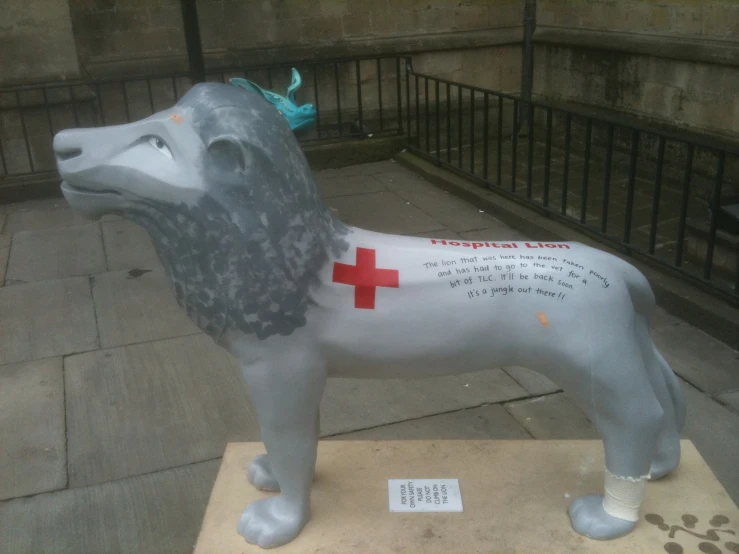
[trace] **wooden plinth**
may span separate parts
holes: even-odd
[[[683,457],[680,467],[671,475],[648,486],[641,520],[632,534],[614,541],[600,542],[585,538],[572,531],[567,513],[568,504],[578,496],[602,492],[603,457],[601,441],[322,441],[319,446],[318,465],[312,498],[312,519],[295,541],[272,551],[282,553],[477,553],[633,553],[656,554],[662,552],[687,553],[714,552],[699,544],[707,543],[726,552],[735,552],[727,542],[739,543],[739,511],[690,441],[683,441]],[[237,532],[238,519],[248,503],[271,495],[254,489],[247,481],[246,468],[253,457],[265,451],[262,443],[230,443],[227,447],[195,549],[195,554],[242,554],[265,551],[246,542]],[[459,478],[464,507],[464,513],[390,513],[388,505],[388,479]],[[691,529],[687,524],[698,518]]]

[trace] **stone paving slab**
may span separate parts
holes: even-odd
[[[427,192],[430,190],[437,190],[428,181],[417,175],[401,168],[397,168],[394,170],[373,175],[374,179],[383,184],[387,190],[395,192],[400,191]],[[469,209],[473,207],[468,205]]]
[[[365,164],[353,165],[340,168],[333,168],[315,172],[315,175],[320,175],[328,177],[332,177],[356,175],[375,175],[386,172],[397,171],[400,166],[392,160],[386,160],[384,161],[367,163]]]
[[[85,276],[20,285],[0,287],[0,365],[92,350],[99,347],[89,281]]]
[[[329,379],[321,408],[321,424],[322,436],[343,433],[462,409],[528,396],[527,392],[500,368],[461,375],[408,380],[383,379],[375,380],[365,380],[341,378]]]
[[[338,210],[341,218],[346,224],[372,231],[399,234],[407,234],[430,231],[444,228],[444,225],[390,191],[355,196],[336,197],[325,199],[328,205]]]
[[[735,392],[724,393],[717,396],[720,402],[721,402],[736,413],[739,414],[739,391],[733,391]]]
[[[437,230],[428,232],[416,233],[412,233],[407,236],[412,236],[424,238],[441,239],[449,239],[453,240],[458,239],[462,239],[462,236],[460,234],[445,228]]]
[[[542,395],[560,391],[560,387],[549,379],[537,372],[523,367],[513,366],[511,367],[504,367],[503,370],[507,373],[529,393],[533,395]]]
[[[91,220],[72,210],[65,200],[61,199],[48,207],[44,208],[21,210],[14,211],[8,214],[6,228],[4,232],[11,233],[17,233],[23,231],[37,230],[90,224]]]
[[[101,347],[105,348],[199,333],[199,329],[187,316],[177,303],[164,271],[131,270],[100,274],[92,277],[92,287],[100,339]]]
[[[62,359],[57,357],[30,362],[0,366],[0,446],[0,500],[24,496],[64,488],[66,484],[66,443],[64,419],[64,397]]]
[[[653,318],[651,327],[653,330],[659,328],[675,325],[681,324],[682,325],[689,325],[682,321],[682,320],[671,314],[664,309],[658,306],[656,310],[655,314]]]
[[[0,204],[0,213],[5,213],[9,214],[19,212],[25,212],[50,209],[64,207],[69,205],[63,197],[55,197],[7,204]]]
[[[593,425],[582,411],[563,393],[552,394],[552,395],[505,404],[505,407],[521,425],[523,425],[534,438],[548,440],[574,440],[600,438],[599,434]]]
[[[354,165],[351,169],[347,168],[347,170],[356,172],[356,174],[365,174],[376,175],[397,170],[399,166],[393,159]]]
[[[203,334],[188,337],[129,346],[68,357],[65,361],[69,486],[75,488],[220,457],[228,441],[259,440],[256,419],[250,407],[235,361]]]
[[[163,267],[149,235],[142,227],[128,220],[107,221],[101,224],[106,257],[109,271],[137,269],[159,269]]]
[[[192,552],[221,460],[214,460],[96,486],[62,491],[0,503],[0,554],[43,553],[66,554],[183,554]]]
[[[471,231],[490,227],[495,221],[491,216],[473,207],[468,203],[444,191],[436,190],[417,191],[409,190],[398,190],[397,194],[435,219],[446,227],[457,232]]]
[[[712,394],[739,389],[739,353],[693,326],[683,323],[660,327],[653,330],[653,338],[658,348],[669,363],[675,372],[701,389]]]
[[[739,506],[739,415],[722,406],[689,384],[683,382],[683,389],[686,397],[687,411],[686,424],[681,436],[692,441],[734,502]]]
[[[0,286],[3,286],[5,278],[7,268],[9,253],[11,242],[11,235],[0,235]]]
[[[529,238],[518,231],[514,230],[495,220],[495,222],[489,224],[488,228],[460,233],[463,238],[468,240],[499,241],[517,241],[526,240]]]
[[[531,435],[500,405],[491,405],[432,416],[334,436],[331,439],[354,440],[459,440],[506,439],[530,439]]]
[[[325,177],[318,174],[315,179],[320,195],[325,198],[377,192],[385,190],[385,186],[371,175],[359,175],[333,176]]]
[[[39,281],[99,273],[106,270],[106,265],[100,228],[97,223],[86,225],[19,232],[13,235],[12,244],[6,279],[10,283]]]

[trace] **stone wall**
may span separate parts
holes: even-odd
[[[3,0],[0,15],[0,85],[53,80],[65,77],[76,77],[78,72],[77,56],[70,17],[68,0]]]
[[[203,47],[208,67],[222,67],[376,54],[443,51],[513,44],[521,41],[522,2],[518,0],[461,0],[451,4],[442,0],[283,0],[276,1],[199,0],[197,4]],[[143,0],[69,0],[80,62],[87,72],[94,75],[162,72],[187,68],[179,0],[159,0],[155,3]]]
[[[739,87],[739,3],[734,0],[584,0],[539,0],[537,14],[534,91],[539,97],[586,104],[614,110],[732,139],[739,139],[739,104],[734,100]]]
[[[423,53],[413,56],[413,66],[417,72],[476,86],[509,93],[516,92],[520,89],[521,79],[521,47],[517,44],[513,44],[462,50],[453,50],[442,52]]]
[[[732,101],[739,86],[739,4],[734,0],[563,0],[538,0],[534,92],[539,97],[592,105],[734,138],[739,137],[739,103]],[[343,57],[350,55],[412,53],[417,71],[513,93],[519,89],[523,0],[463,0],[450,3],[439,0],[198,0],[203,46],[209,68]],[[187,68],[179,0],[9,0],[0,29],[0,84],[77,76],[78,62],[83,74],[89,76],[170,72]]]
[[[460,0],[452,4],[439,0],[290,0],[255,2],[240,0],[199,0],[197,4],[202,43],[208,69],[212,71],[236,67],[295,62],[305,80],[298,101],[314,103],[319,98],[323,123],[337,123],[339,104],[343,123],[358,120],[357,75],[354,64],[340,63],[337,67],[320,65],[321,60],[345,58],[349,56],[412,55],[415,71],[464,83],[515,93],[520,87],[523,2],[519,0]],[[141,0],[70,0],[80,62],[87,75],[100,76],[167,73],[187,69],[179,0],[159,0],[155,3]],[[359,75],[365,122],[372,120],[376,129],[379,115],[379,94],[377,68],[373,61],[361,62]],[[382,99],[384,117],[397,108],[395,59],[387,59],[381,63]],[[269,76],[263,71],[252,72],[247,77],[277,91],[284,91],[289,83],[289,70],[276,68]],[[224,73],[210,77],[227,79],[236,74]],[[340,80],[337,100],[336,76]]]
[[[122,68],[128,73],[148,73],[149,69],[157,64],[164,69],[182,70],[186,68],[185,44],[179,0],[159,0],[155,2],[147,0],[68,0],[69,4],[80,63],[87,74],[97,76],[107,73],[115,73]]]

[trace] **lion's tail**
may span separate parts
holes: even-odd
[[[658,361],[661,372],[663,376],[670,396],[672,400],[672,404],[675,412],[675,420],[678,431],[682,431],[686,420],[686,403],[684,394],[679,379],[661,353],[654,346],[654,354]]]
[[[656,310],[656,300],[651,286],[645,276],[638,269],[627,262],[623,261],[621,268],[625,284],[636,313],[646,318],[650,324]]]
[[[646,277],[636,268],[624,261],[624,279],[635,311],[645,322],[647,329],[651,329],[651,323],[657,307],[654,293]],[[651,352],[645,352],[645,356],[654,356],[659,375],[663,378],[675,412],[675,421],[679,432],[683,428],[686,417],[686,407],[684,394],[679,379],[671,367],[651,340]]]

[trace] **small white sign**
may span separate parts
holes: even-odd
[[[388,479],[389,505],[390,512],[464,512],[458,479]]]

